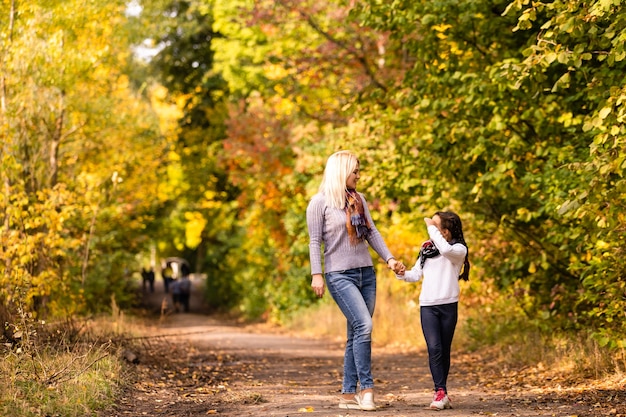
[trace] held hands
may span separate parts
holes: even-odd
[[[405,273],[406,269],[405,265],[400,261],[397,261],[397,260],[393,258],[389,259],[389,260],[387,264],[390,269],[394,271],[394,273],[401,276]]]
[[[311,285],[314,292],[319,298],[323,297],[325,290],[325,283],[324,278],[322,274],[314,274],[312,277],[312,281]],[[405,273],[406,269],[405,265],[401,262],[393,258],[390,258],[387,264],[390,269],[394,271],[394,273],[401,276]]]

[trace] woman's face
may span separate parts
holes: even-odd
[[[435,214],[432,219],[442,235],[448,242],[451,240],[451,234],[449,230],[447,229],[442,228],[442,224],[440,216],[436,215]]]
[[[350,173],[346,181],[346,187],[349,189],[356,189],[358,179],[360,178],[360,170],[359,165],[358,163],[354,170]]]

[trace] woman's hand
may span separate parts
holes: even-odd
[[[400,275],[404,275],[406,268],[402,262],[398,261],[394,258],[392,258],[388,260],[387,264],[389,268],[393,270],[395,274]]]
[[[316,274],[312,275],[312,281],[311,285],[314,292],[319,298],[323,297],[325,290],[325,282],[322,274]]]

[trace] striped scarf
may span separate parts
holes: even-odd
[[[351,244],[355,246],[362,241],[367,238],[370,232],[370,226],[364,212],[364,208],[362,199],[356,190],[348,189],[346,193],[346,224]]]
[[[426,259],[437,257],[440,253],[432,240],[429,240],[423,243],[419,253],[420,265],[423,269]]]

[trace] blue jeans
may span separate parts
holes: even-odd
[[[449,304],[430,306],[421,306],[420,311],[421,325],[427,346],[429,359],[429,365],[434,384],[435,392],[441,387],[447,394],[447,380],[450,368],[451,347],[458,316],[458,303],[451,303]]]
[[[346,318],[347,322],[347,339],[344,357],[344,371],[342,393],[357,393],[357,382],[361,390],[373,388],[374,384],[371,371],[371,336],[373,327],[372,318],[374,312],[376,296],[376,275],[373,267],[362,267],[348,270],[325,273],[326,282],[329,292]]]

